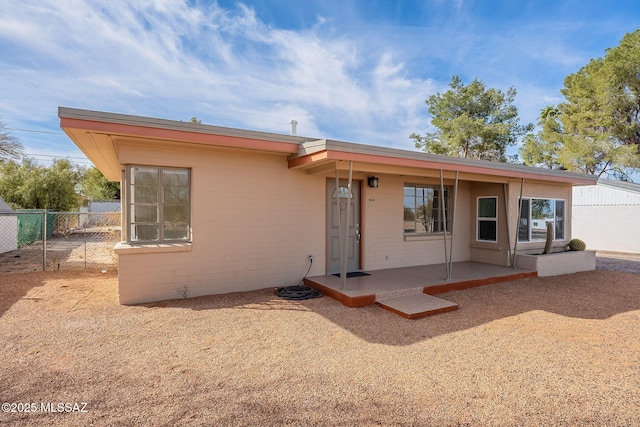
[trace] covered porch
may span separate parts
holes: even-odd
[[[364,275],[352,274],[346,279],[346,287],[343,287],[340,277],[333,275],[318,276],[305,278],[304,283],[349,307],[361,307],[375,303],[404,317],[414,319],[457,309],[457,304],[433,297],[433,295],[480,286],[533,277],[537,276],[537,271],[468,261],[464,262],[453,262],[451,270],[451,279],[447,280],[447,264],[438,264],[368,271]]]
[[[326,180],[326,236],[325,273],[390,270],[412,266],[443,264],[447,279],[455,279],[449,272],[453,263],[474,262],[514,267],[517,253],[535,253],[545,248],[545,236],[541,236],[531,222],[539,217],[554,223],[553,247],[561,251],[571,238],[571,187],[590,183],[594,179],[578,174],[503,163],[411,152],[387,148],[364,146],[329,140],[317,140],[300,144],[298,153],[288,156],[288,168]],[[530,208],[532,198],[559,207],[539,212]]]
[[[546,241],[529,236],[530,213],[521,201],[533,197],[560,201],[561,209],[551,213],[555,231],[552,244],[563,249],[571,235],[570,224],[571,186],[589,183],[592,179],[578,174],[545,170],[503,163],[440,156],[424,153],[410,153],[388,148],[355,146],[337,141],[320,140],[302,143],[297,154],[289,156],[289,168],[324,177],[335,182],[333,191],[327,186],[327,230],[337,230],[336,234],[327,233],[327,274],[304,279],[306,284],[350,307],[359,307],[375,303],[406,318],[416,318],[458,309],[457,304],[432,296],[455,290],[537,276],[537,269],[514,268],[517,253],[542,250]],[[361,192],[354,192],[353,181],[367,182]],[[352,275],[363,269],[367,275]],[[528,228],[519,228],[523,222]]]

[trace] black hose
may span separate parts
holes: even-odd
[[[280,297],[287,300],[303,300],[321,297],[322,295],[319,291],[315,289],[305,285],[297,285],[293,286],[285,287],[275,289],[275,294]]]
[[[307,276],[312,266],[313,261],[310,257],[310,262],[309,267],[307,271],[304,276],[297,285],[293,286],[284,287],[275,289],[275,294],[280,297],[287,300],[303,300],[315,298],[322,297],[322,294],[317,290],[308,286],[302,284]]]

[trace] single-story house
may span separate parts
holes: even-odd
[[[18,222],[17,215],[13,209],[0,197],[0,253],[9,252],[18,249]]]
[[[563,249],[571,237],[572,186],[595,184],[593,176],[502,163],[458,158],[339,141],[227,128],[193,123],[60,107],[61,128],[109,180],[122,182],[122,242],[115,247],[119,260],[119,301],[123,304],[296,285],[310,267],[310,275],[389,269],[452,262],[472,261],[507,266],[514,264],[515,253],[540,252],[545,245],[546,231],[543,222],[552,222],[554,246]]]
[[[599,179],[596,184],[573,188],[573,206],[572,219],[573,235],[586,243],[589,249],[634,253],[640,253],[640,184],[604,179]]]

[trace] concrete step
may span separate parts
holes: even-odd
[[[376,301],[376,304],[399,315],[408,319],[416,319],[445,312],[457,310],[459,305],[427,294],[420,293],[411,295],[400,296]]]
[[[376,298],[376,302],[379,301],[383,301],[395,298],[413,295],[423,294],[424,287],[418,287],[412,288],[399,289],[387,291],[380,291],[375,294]]]

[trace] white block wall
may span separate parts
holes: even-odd
[[[582,240],[586,243],[588,249],[619,252],[640,253],[640,206],[574,206],[572,219],[573,229],[573,236]]]
[[[635,253],[640,253],[640,192],[614,186],[600,183],[598,185],[575,187],[573,191],[573,199],[574,203],[572,220],[573,230],[573,236],[582,240],[586,243],[588,249]]]

